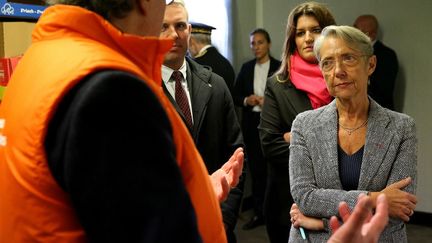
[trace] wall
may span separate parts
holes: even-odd
[[[17,56],[18,55],[23,54],[30,44],[31,42],[31,33],[34,27],[35,23],[21,22],[4,22],[0,24],[0,29],[1,33],[0,38],[0,56],[3,57]]]
[[[432,29],[430,25],[430,12],[432,8],[432,1],[426,0],[416,0],[412,1],[400,0],[364,0],[360,1],[334,0],[319,1],[328,5],[336,18],[337,24],[352,25],[357,15],[368,13],[378,16],[381,28],[381,39],[386,44],[394,49],[398,55],[400,68],[396,85],[395,98],[397,109],[411,116],[416,120],[419,145],[418,160],[418,186],[417,193],[419,202],[416,210],[432,213],[432,163],[430,163],[432,156],[432,129],[430,125],[432,114],[430,106],[432,102],[432,79],[429,73],[432,68],[431,50],[432,38]],[[270,32],[273,41],[272,50],[273,56],[279,57],[282,49],[285,27],[288,14],[293,7],[304,1],[294,0],[276,0],[266,1],[262,8],[257,10],[255,6],[260,6],[260,0],[235,0],[233,4],[234,36],[234,65],[237,72],[245,60],[252,58],[248,45],[248,33],[259,23]]]

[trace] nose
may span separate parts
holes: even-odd
[[[306,31],[305,36],[305,41],[308,43],[313,43],[314,41],[314,37],[310,31]]]
[[[174,26],[170,26],[165,32],[166,33],[166,37],[174,39],[177,39],[178,37],[178,35],[176,29],[175,30]]]
[[[344,69],[344,64],[343,66],[342,60],[338,59],[335,60],[335,65],[333,71],[334,69],[334,75],[338,78],[344,78],[346,75],[346,73]]]

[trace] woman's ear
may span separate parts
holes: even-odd
[[[370,76],[374,71],[376,67],[377,61],[377,59],[375,55],[373,55],[369,58],[368,63],[368,76]]]

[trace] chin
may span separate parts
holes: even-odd
[[[313,56],[313,52],[312,54],[310,53],[308,53],[302,57],[306,62],[314,64],[318,63],[316,58],[314,54]]]

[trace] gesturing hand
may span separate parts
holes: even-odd
[[[384,194],[380,194],[377,199],[377,203],[375,215],[372,216],[372,209],[373,203],[371,198],[361,194],[352,214],[350,212],[348,205],[344,202],[340,203],[339,208],[339,213],[344,223],[341,227],[338,220],[334,215],[330,220],[330,226],[334,232],[328,242],[333,243],[341,243],[345,242],[356,243],[373,243],[378,242],[379,237],[388,222],[388,208],[387,199]]]
[[[213,173],[210,177],[216,196],[220,202],[224,201],[226,199],[231,188],[236,186],[239,182],[239,178],[242,173],[243,167],[244,157],[243,148],[238,148],[233,154],[227,162],[219,169]]]

